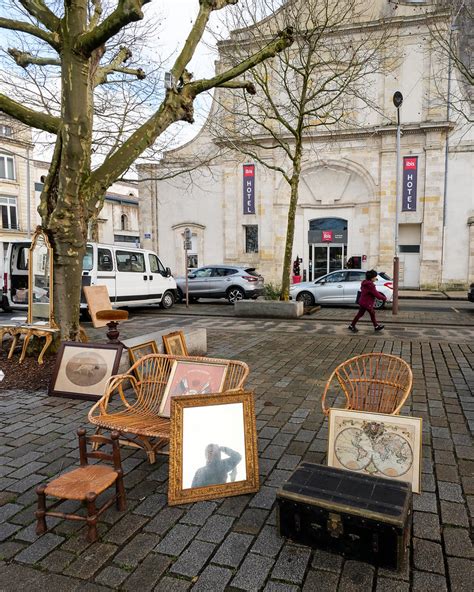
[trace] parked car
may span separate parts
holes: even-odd
[[[255,267],[237,266],[222,264],[204,266],[192,271],[188,275],[188,287],[190,300],[196,301],[200,298],[226,298],[231,304],[243,299],[256,298],[264,293],[264,278],[256,272]],[[184,300],[186,281],[184,277],[176,278],[178,300]]]
[[[313,281],[296,284],[290,287],[290,299],[301,301],[307,306],[311,306],[317,304],[356,304],[357,293],[360,289],[361,281],[365,279],[365,271],[361,269],[344,269],[327,274]],[[375,284],[376,289],[387,297],[387,302],[391,302],[393,295],[393,286],[391,278],[383,272],[379,272]],[[376,300],[374,304],[375,308],[382,308],[385,303],[381,300]]]
[[[470,286],[469,291],[467,297],[470,302],[474,302],[474,284],[473,282]]]

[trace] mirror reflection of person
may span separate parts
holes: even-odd
[[[234,482],[237,472],[236,468],[242,458],[241,454],[230,448],[216,444],[210,443],[205,448],[206,465],[198,469],[194,476],[191,487],[202,487],[206,486],[226,483],[230,472],[230,480]],[[221,453],[227,454],[227,458],[221,459]]]

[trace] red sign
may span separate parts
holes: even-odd
[[[333,240],[333,231],[324,231],[323,229],[322,234],[322,241],[325,242],[332,242]]]
[[[247,165],[243,165],[243,214],[255,214],[255,165],[251,164]]]
[[[404,170],[416,170],[417,168],[417,158],[411,158],[405,157],[404,160]]]
[[[417,201],[417,171],[418,157],[403,157],[402,207],[402,211],[416,211]]]

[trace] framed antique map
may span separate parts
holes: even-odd
[[[412,483],[413,492],[420,493],[421,463],[422,419],[418,418],[338,409],[331,409],[329,416],[328,462],[328,466],[350,470]]]

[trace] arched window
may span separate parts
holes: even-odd
[[[128,218],[126,214],[122,214],[121,217],[121,230],[128,230]]]

